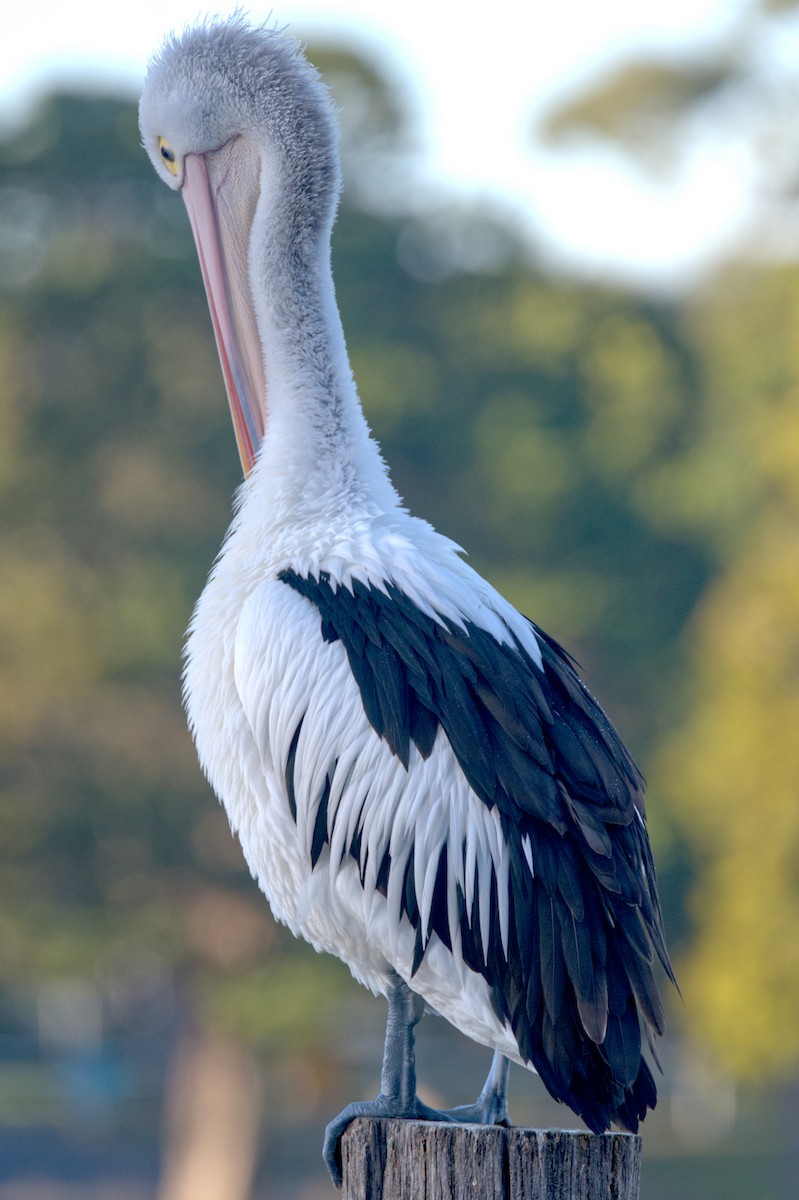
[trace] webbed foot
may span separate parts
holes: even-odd
[[[507,1100],[507,1093],[509,1069],[509,1060],[499,1052],[495,1052],[490,1071],[485,1084],[476,1102],[470,1105],[459,1106],[441,1115],[439,1119],[449,1119],[455,1122],[495,1125],[510,1127],[511,1123],[508,1113]]]
[[[508,1059],[496,1051],[484,1089],[475,1103],[448,1111],[440,1111],[423,1104],[416,1094],[414,1028],[422,1016],[424,1002],[398,975],[390,978],[387,990],[388,1014],[380,1093],[375,1100],[351,1103],[327,1125],[323,1147],[323,1157],[332,1180],[338,1189],[342,1186],[341,1138],[350,1123],[358,1117],[510,1125],[507,1112]]]
[[[332,1181],[338,1189],[342,1186],[342,1171],[341,1138],[351,1122],[359,1117],[374,1118],[393,1118],[432,1121],[451,1121],[461,1119],[431,1108],[420,1101],[415,1095],[409,1103],[402,1103],[399,1098],[380,1094],[374,1101],[355,1102],[349,1105],[327,1125],[323,1145],[323,1157]]]

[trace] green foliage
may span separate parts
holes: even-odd
[[[271,955],[268,962],[217,980],[206,996],[203,1016],[214,1026],[266,1049],[280,1048],[281,1052],[307,1050],[310,1041],[324,1047],[331,1033],[328,1015],[350,992],[352,981],[345,967],[336,960],[327,956],[316,958],[305,952],[295,951],[281,955]]]
[[[783,251],[785,225],[795,226],[797,171],[795,123],[796,57],[787,49],[795,35],[796,0],[757,0],[753,3],[730,6],[712,38],[700,38],[697,45],[661,53],[633,53],[563,96],[537,124],[533,134],[554,150],[584,150],[591,144],[622,153],[630,164],[650,175],[649,183],[661,184],[667,176],[679,184],[681,172],[694,173],[698,159],[719,160],[720,154],[738,165],[740,199],[748,201],[752,228],[746,230],[753,253],[761,255],[764,249]]]
[[[698,105],[714,99],[736,82],[739,72],[734,60],[723,55],[691,64],[683,60],[672,63],[653,58],[634,61],[616,69],[550,114],[540,130],[546,138],[555,143],[582,135],[596,136],[616,140],[638,153],[654,157],[655,147],[662,153],[664,132]]]
[[[633,358],[624,350],[597,414],[598,446],[610,446],[609,462],[627,463],[612,439],[620,421],[629,431],[633,457],[646,452],[650,435],[655,443],[643,470],[629,476],[631,504],[662,535],[703,547],[716,567],[682,643],[689,656],[683,710],[676,734],[665,737],[653,756],[653,784],[672,816],[672,861],[688,885],[686,950],[678,969],[686,999],[685,1022],[731,1074],[745,1079],[794,1078],[799,1064],[799,945],[795,932],[799,918],[799,810],[797,806],[799,690],[797,629],[799,554],[796,531],[799,514],[799,365],[796,332],[799,315],[799,271],[767,262],[758,269],[728,269],[683,305],[681,343],[691,345],[691,389],[678,426],[664,422],[656,397],[681,386],[670,356],[634,355],[653,373],[640,381],[653,406],[635,432],[625,417],[625,376],[635,380]],[[542,132],[556,142],[580,134],[609,141],[647,168],[673,167],[712,125],[716,143],[727,137],[739,148],[743,129],[751,171],[761,179],[752,237],[752,258],[773,247],[784,253],[779,234],[795,224],[795,70],[751,49],[777,40],[796,4],[769,1],[742,9],[727,39],[700,58],[632,61],[560,107]],[[605,347],[591,374],[597,381],[604,372]]]
[[[26,127],[0,149],[0,209],[6,221],[0,249],[10,257],[2,278],[10,288],[0,308],[0,419],[3,429],[0,612],[2,781],[0,887],[16,901],[3,915],[2,976],[6,983],[57,974],[91,974],[100,982],[119,967],[118,945],[132,949],[124,971],[156,958],[169,970],[191,953],[183,927],[197,898],[214,879],[238,890],[242,871],[197,862],[191,835],[213,802],[203,794],[179,705],[180,646],[187,616],[224,526],[235,471],[212,347],[203,335],[204,307],[197,293],[190,237],[175,213],[164,218],[160,194],[142,167],[133,106],[120,101],[64,96],[48,99]],[[21,262],[17,250],[35,233],[35,252]],[[172,314],[170,336],[164,334],[164,313]]]
[[[695,932],[682,969],[689,1021],[728,1070],[745,1078],[795,1077],[799,1056],[799,1030],[794,1016],[799,998],[799,809],[796,798],[799,775],[799,426],[799,356],[793,331],[799,318],[799,271],[793,266],[757,274],[746,272],[728,276],[724,288],[699,300],[708,421],[683,468],[689,494],[709,493],[693,514],[698,527],[713,528],[724,567],[703,598],[692,626],[694,700],[682,729],[661,750],[657,772],[667,790],[681,831],[695,858],[697,881],[690,902]]]

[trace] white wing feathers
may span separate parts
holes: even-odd
[[[447,913],[453,952],[458,956],[459,887],[469,912],[478,886],[481,941],[488,946],[492,871],[496,878],[500,928],[505,948],[508,935],[508,859],[496,810],[489,811],[469,787],[441,728],[430,756],[424,760],[414,745],[407,770],[369,723],[342,644],[321,639],[319,612],[306,600],[277,580],[261,584],[242,606],[235,643],[235,683],[264,766],[264,793],[254,800],[268,805],[277,825],[273,836],[295,839],[298,850],[297,869],[310,874],[320,803],[326,803],[324,841],[329,844],[321,853],[313,871],[326,874],[331,901],[345,905],[349,919],[364,926],[334,952],[352,965],[364,941],[378,937],[383,958],[405,973],[413,939],[409,921],[400,920],[407,864],[413,855],[413,884],[419,908],[423,940],[427,941],[441,853],[447,853]],[[297,827],[292,831],[286,772],[293,739],[297,738],[293,767]],[[265,891],[270,894],[269,865],[256,847],[245,848]],[[381,892],[377,878],[387,854],[390,866]]]

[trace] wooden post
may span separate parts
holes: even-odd
[[[358,1119],[349,1126],[342,1138],[343,1200],[639,1200],[641,1138],[627,1134],[594,1135],[570,1130],[539,1130],[378,1119]]]

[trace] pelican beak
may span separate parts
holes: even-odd
[[[253,149],[241,139],[234,139],[217,151],[185,155],[182,192],[195,240],[241,461],[246,476],[251,472],[264,433],[266,414],[266,390],[261,341],[258,333],[248,273],[248,252],[253,218],[259,194],[259,175]]]

